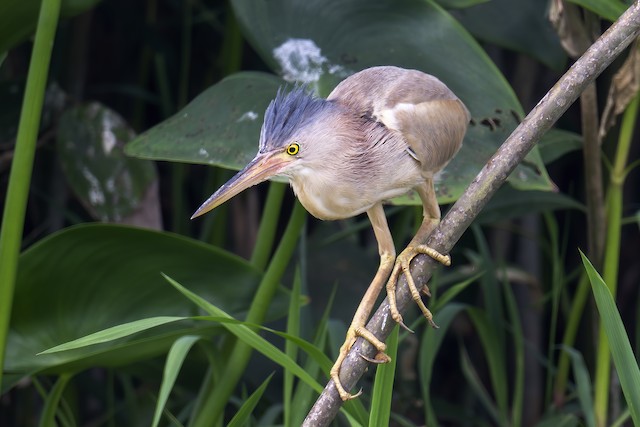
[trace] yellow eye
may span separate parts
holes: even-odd
[[[292,143],[288,145],[286,149],[286,153],[293,156],[294,155],[298,154],[300,148],[298,143]]]

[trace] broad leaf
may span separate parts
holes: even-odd
[[[275,97],[278,87],[285,82],[274,75],[254,72],[244,72],[230,76],[203,92],[177,114],[144,133],[126,146],[125,152],[130,155],[150,159],[215,165],[224,168],[238,170],[245,166],[256,154],[258,147],[258,140],[265,110],[271,100]]]
[[[180,296],[161,276],[162,271],[179,279],[200,295],[241,319],[248,306],[260,279],[260,274],[245,261],[224,251],[178,235],[120,226],[91,224],[69,228],[42,240],[21,255],[4,369],[7,373],[22,375],[43,371],[53,373],[76,371],[89,366],[119,366],[166,352],[176,338],[184,334],[209,335],[221,332],[222,327],[201,322],[180,322],[155,328],[151,331],[114,342],[66,352],[36,356],[41,351],[109,327],[145,318],[160,316],[190,316],[198,314],[191,303]],[[278,299],[273,312],[286,313],[284,299]]]
[[[631,5],[629,0],[627,2],[620,0],[567,0],[585,8],[610,21],[614,21]]]
[[[472,7],[455,11],[454,14],[469,32],[481,40],[487,42],[531,56],[553,69],[559,71],[563,68],[566,62],[566,55],[560,44],[556,33],[548,19],[547,0],[494,0]]]

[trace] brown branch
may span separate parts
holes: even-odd
[[[443,253],[448,253],[494,194],[534,145],[580,95],[585,89],[640,33],[640,4],[636,1],[585,53],[550,90],[510,136],[480,172],[430,236],[426,244]],[[303,426],[325,427],[334,419],[343,403],[330,380],[305,419]],[[345,388],[352,389],[370,364],[360,356],[374,357],[376,350],[360,337],[356,342],[342,365],[340,378]],[[384,342],[396,324],[389,315],[388,304],[386,298],[367,324],[367,329]],[[412,273],[417,283],[426,283],[436,263],[424,256],[417,256],[411,264]],[[397,307],[402,313],[412,301],[403,276],[397,294]]]

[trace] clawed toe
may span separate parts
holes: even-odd
[[[410,272],[410,262],[417,254],[425,254],[446,266],[451,265],[451,259],[449,255],[444,255],[429,246],[423,245],[409,245],[398,257],[395,264],[386,286],[390,308],[392,318],[403,327],[409,331],[413,332],[405,325],[397,307],[395,292],[397,287],[397,282],[401,273],[404,273],[410,291],[413,299],[420,309],[424,317],[428,320],[432,327],[437,328],[431,313],[422,300],[421,296]],[[426,296],[431,296],[430,289],[425,285],[421,290]]]
[[[368,330],[362,326],[352,324],[347,333],[347,337],[343,345],[341,346],[339,355],[330,372],[330,376],[333,381],[338,392],[342,400],[345,401],[357,398],[362,392],[362,390],[355,394],[349,393],[344,387],[339,377],[341,365],[355,342],[357,337],[361,337],[366,340],[379,351],[374,358],[370,358],[362,354],[359,354],[363,359],[376,364],[387,363],[392,359],[385,353],[386,345],[377,338]]]

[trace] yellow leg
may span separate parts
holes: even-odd
[[[417,254],[425,254],[448,267],[452,263],[449,255],[444,255],[423,243],[440,221],[440,209],[436,197],[433,182],[430,178],[425,184],[417,189],[423,203],[424,213],[424,219],[418,231],[405,250],[398,256],[386,286],[391,314],[394,320],[407,329],[396,303],[396,292],[397,282],[400,274],[404,273],[413,299],[432,326],[437,327],[433,321],[432,314],[424,304],[410,271],[410,262]],[[428,286],[425,285],[424,293],[430,295]]]
[[[379,351],[374,361],[378,363],[384,363],[390,360],[384,352],[387,346],[364,327],[366,323],[378,297],[393,267],[395,259],[395,250],[382,205],[378,203],[367,212],[379,245],[380,265],[373,280],[369,286],[358,307],[346,335],[345,341],[341,348],[337,359],[330,371],[330,375],[341,397],[345,401],[359,396],[361,391],[352,396],[343,386],[339,377],[341,365],[358,337],[362,337],[371,343]]]

